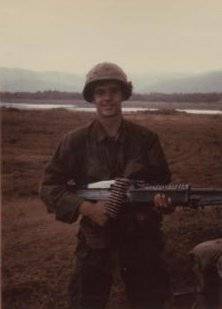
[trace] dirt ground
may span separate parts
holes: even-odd
[[[2,109],[1,113],[2,121],[2,266],[2,307],[6,309],[17,308],[68,308],[67,295],[67,286],[72,267],[73,258],[76,241],[74,226],[55,221],[53,215],[48,215],[44,206],[38,197],[38,187],[44,167],[62,136],[69,131],[91,120],[92,114],[72,112],[61,109],[42,111],[22,111],[14,109]],[[208,187],[222,187],[222,115],[191,115],[169,112],[158,113],[140,113],[127,115],[127,118],[148,127],[159,134],[173,177],[173,182]],[[192,285],[192,274],[187,254],[191,248],[199,242],[218,237],[222,237],[222,207],[209,207],[202,210],[178,209],[171,215],[165,217],[163,227],[166,239],[165,258],[169,266],[173,288],[176,292]],[[129,309],[120,280],[116,279],[110,297],[109,309]],[[182,300],[178,300],[177,308],[189,308]]]

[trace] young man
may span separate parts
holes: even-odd
[[[161,258],[163,243],[161,231],[161,209],[168,210],[168,204],[164,196],[156,195],[154,199],[154,208],[139,203],[136,207],[128,207],[114,220],[110,219],[106,201],[100,201],[93,203],[84,200],[75,194],[70,188],[69,183],[74,181],[77,188],[89,183],[122,177],[142,180],[152,184],[167,184],[170,180],[170,173],[157,135],[144,127],[131,123],[123,118],[121,104],[131,96],[132,86],[127,77],[120,67],[111,63],[99,63],[88,73],[83,91],[83,95],[86,100],[95,104],[97,111],[95,119],[90,125],[67,134],[64,138],[46,169],[45,176],[41,188],[41,197],[48,207],[48,211],[53,211],[58,219],[72,224],[81,214],[82,218],[79,231],[74,274],[70,286],[70,293],[73,309],[97,309],[104,308],[107,302],[112,282],[112,266],[113,254],[118,256],[120,270],[131,305],[135,308],[162,308],[163,304],[169,293],[169,279]]]

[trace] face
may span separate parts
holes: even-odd
[[[111,117],[116,116],[121,114],[122,92],[121,87],[119,83],[114,81],[105,81],[100,83],[95,87],[94,94],[94,104],[95,102],[97,108],[97,112],[100,117]]]

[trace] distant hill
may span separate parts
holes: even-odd
[[[203,74],[198,74],[186,77],[174,78],[154,83],[151,85],[147,85],[147,91],[167,93],[189,93],[198,92],[202,93],[217,92],[222,92],[222,71],[214,71],[216,72],[211,72]]]
[[[9,92],[23,91],[32,92],[48,90],[54,90],[72,92],[77,92],[82,88],[83,80],[81,77],[75,74],[64,73],[51,71],[47,72],[40,72],[28,70],[18,68],[12,69],[14,68],[0,68],[0,87],[1,91],[11,91]]]
[[[222,70],[218,71],[192,75],[172,73],[167,75],[162,73],[137,75],[131,76],[134,86],[135,92],[142,93],[158,92],[165,93],[176,93],[180,92],[184,93],[201,92],[205,93],[212,92],[222,92]],[[21,69],[19,68],[0,68],[0,91],[7,91],[11,92],[22,91],[32,92],[50,90],[73,92],[81,92],[84,82],[84,77],[80,75],[61,72],[41,72]]]

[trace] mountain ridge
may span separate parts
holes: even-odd
[[[210,92],[222,92],[222,70],[212,71],[196,74],[174,73],[169,74],[157,73],[136,74],[131,76],[134,86],[134,91],[138,93],[148,93],[152,92],[171,93],[186,93],[201,92],[205,93]],[[17,92],[22,91],[33,92],[49,90],[53,90],[71,92],[81,92],[83,87],[85,78],[83,75],[64,72],[52,71],[36,71],[19,68],[12,68],[0,67],[0,91]]]

